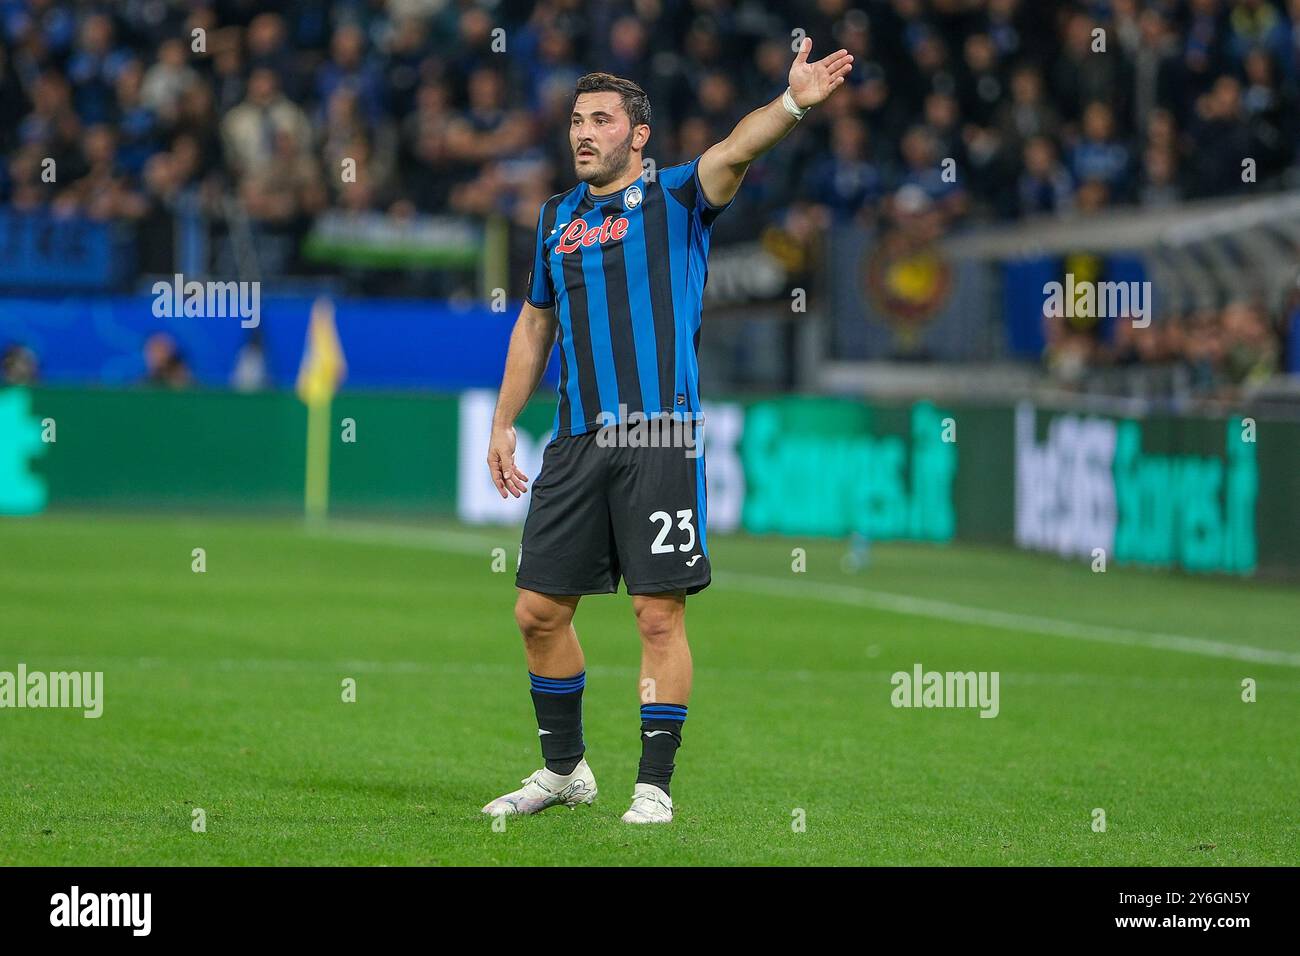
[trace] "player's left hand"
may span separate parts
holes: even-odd
[[[488,465],[491,479],[504,500],[508,493],[517,499],[527,492],[528,477],[515,465],[516,433],[513,427],[494,427],[489,440]]]
[[[823,102],[840,86],[845,82],[845,78],[852,68],[853,56],[845,49],[841,49],[814,63],[807,62],[812,46],[811,37],[804,37],[790,71],[788,79],[791,95],[796,105],[802,108],[815,106]]]

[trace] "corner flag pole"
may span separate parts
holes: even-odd
[[[323,521],[328,514],[330,461],[330,413],[333,397],[347,370],[334,321],[333,303],[327,298],[320,297],[313,303],[303,356],[296,385],[298,395],[307,406],[308,412],[306,443],[304,510],[307,520],[313,522]]]
[[[323,401],[308,402],[308,417],[306,443],[306,466],[304,508],[307,519],[313,522],[324,520],[328,512],[330,443],[329,427],[331,402],[328,398]]]

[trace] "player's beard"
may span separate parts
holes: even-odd
[[[604,160],[585,170],[577,167],[575,149],[575,172],[578,179],[597,189],[604,187],[621,177],[629,159],[633,134],[629,131],[629,136],[604,157]]]

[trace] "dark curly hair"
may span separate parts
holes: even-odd
[[[651,104],[648,96],[640,86],[633,81],[602,72],[594,72],[582,76],[577,83],[574,96],[574,106],[578,97],[585,93],[604,92],[608,91],[620,94],[623,106],[633,127],[640,125],[649,125],[651,121]]]

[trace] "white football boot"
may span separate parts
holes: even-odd
[[[630,809],[622,817],[622,822],[639,824],[660,823],[670,823],[673,818],[672,802],[670,797],[658,787],[647,783],[636,783]]]
[[[484,806],[482,812],[492,817],[537,813],[552,806],[563,805],[570,808],[593,803],[597,795],[597,786],[590,768],[584,758],[577,764],[572,773],[565,775],[556,774],[543,767],[521,781],[525,785],[517,790],[499,797]]]

